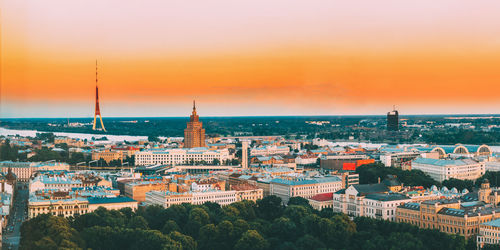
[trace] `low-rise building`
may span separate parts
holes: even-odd
[[[212,202],[217,203],[222,206],[228,205],[237,201],[236,191],[231,191],[209,190],[210,191],[186,192],[181,193],[166,191],[152,191],[146,193],[145,204],[148,205],[160,205],[167,208],[173,205],[179,205],[183,203],[187,203],[195,205],[201,205],[207,202]]]
[[[485,164],[482,162],[478,162],[470,159],[454,160],[437,159],[425,158],[418,158],[414,160],[413,159],[411,169],[414,170],[421,170],[435,180],[441,182],[452,178],[456,179],[465,180],[475,180],[485,174]]]
[[[201,162],[211,163],[217,160],[220,164],[227,160],[231,159],[228,148],[223,149],[211,150],[207,148],[182,148],[180,149],[173,149],[153,150],[141,151],[135,153],[135,165],[141,166],[158,164],[177,165],[187,164]]]
[[[374,194],[369,194],[364,197],[363,206],[364,204],[364,216],[379,219],[394,221],[396,220],[396,211],[397,207],[403,204],[411,201],[411,199],[405,195],[394,193],[382,194],[376,193],[372,193]]]
[[[363,154],[347,154],[341,155],[336,154],[332,155],[321,156],[320,163],[321,168],[325,169],[342,170],[349,170],[354,171],[358,167],[362,165],[373,163],[375,162],[374,159],[370,159],[367,155]]]
[[[308,178],[276,178],[270,181],[270,194],[275,195],[281,198],[283,203],[286,204],[291,197],[297,197],[310,198],[318,194],[334,192],[342,188],[342,180],[336,176],[332,176],[328,177]]]
[[[290,148],[287,146],[265,145],[267,146],[261,146],[252,148],[250,151],[250,155],[253,156],[261,156],[276,155],[283,154],[281,155],[287,154],[290,152]]]
[[[411,202],[399,206],[396,211],[396,221],[408,223],[415,225],[421,228],[432,229],[436,229],[442,232],[453,234],[460,234],[467,238],[479,233],[479,224],[500,218],[500,208],[480,202],[462,202],[458,199],[441,199],[439,200],[430,200],[419,203]]]
[[[308,199],[310,205],[315,209],[320,211],[324,209],[332,209],[333,207],[333,192],[329,193],[325,193],[319,194],[313,196]]]
[[[92,152],[92,160],[101,160],[101,159],[108,163],[112,161],[113,161],[117,160],[121,162],[126,158],[123,151],[119,150],[106,150],[102,151],[96,151]]]
[[[138,205],[138,201],[132,199],[128,197],[122,196],[117,196],[115,197],[93,197],[87,198],[88,200],[88,208],[89,212],[95,211],[97,208],[101,207],[105,208],[109,210],[118,210],[124,208],[130,208],[134,211],[137,209]]]
[[[5,173],[9,171],[9,168],[12,173],[16,175],[17,180],[22,182],[29,181],[32,176],[36,173],[40,171],[55,170],[69,170],[69,166],[67,163],[51,162],[22,162],[2,161],[0,164],[0,171]]]
[[[479,232],[477,236],[477,243],[478,249],[480,249],[486,245],[500,245],[500,219],[496,219],[488,222],[483,223],[479,225]]]
[[[168,190],[168,185],[166,184],[168,183],[163,180],[156,180],[146,181],[143,180],[139,181],[134,181],[126,183],[125,182],[124,189],[124,194],[128,197],[140,202],[145,202],[146,200],[146,193],[152,191],[163,191]]]
[[[34,192],[39,190],[48,189],[62,191],[66,191],[70,190],[74,188],[93,187],[99,186],[108,187],[112,186],[111,182],[99,176],[92,173],[67,173],[64,171],[48,171],[39,174],[35,177],[29,181],[29,191]]]
[[[10,170],[16,176],[17,180],[22,182],[27,181],[31,178],[34,172],[34,168],[32,167],[37,164],[36,163],[28,162],[17,162],[7,161],[4,161],[0,162],[0,171],[6,173]]]
[[[263,189],[261,189],[254,185],[248,184],[238,184],[240,185],[235,185],[231,186],[231,190],[237,191],[236,192],[236,201],[248,200],[256,202],[258,200],[263,198]]]
[[[338,191],[333,194],[333,211],[347,214],[351,216],[366,216],[374,218],[390,220],[395,221],[395,209],[399,205],[412,200],[404,194],[395,193],[402,189],[402,185],[396,180],[394,176],[388,176],[382,183],[372,184],[360,184],[352,185],[344,189]]]
[[[68,217],[86,213],[90,212],[89,209],[89,203],[87,199],[82,197],[71,197],[66,195],[63,197],[58,197],[54,199],[46,198],[35,196],[30,196],[28,203],[28,218],[33,218],[41,214],[50,214],[60,216]]]

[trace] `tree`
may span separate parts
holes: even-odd
[[[141,216],[133,216],[128,223],[128,227],[134,229],[149,229],[148,223],[147,222],[145,218]]]
[[[148,137],[148,141],[151,142],[158,142],[161,140],[156,136],[151,135],[149,136]]]
[[[283,212],[282,200],[279,197],[271,195],[272,196],[267,196],[262,199],[257,201],[257,210],[260,216],[265,219],[269,220],[273,220],[276,218],[280,217]]]
[[[309,234],[307,234],[297,239],[296,244],[296,246],[300,249],[319,249],[326,248],[326,247],[323,242],[322,242],[317,238]]]
[[[257,231],[253,230],[247,230],[249,231],[245,232],[235,245],[235,249],[244,250],[249,249],[247,250],[254,249],[252,250],[267,249],[269,245],[269,244]]]
[[[398,177],[399,181],[409,186],[423,186],[427,188],[431,187],[433,185],[439,186],[441,184],[436,181],[426,174],[419,170],[403,170],[399,168],[390,168],[386,167],[380,163],[373,163],[360,166],[356,170],[360,177],[360,184],[366,184],[377,183],[379,179],[383,180],[387,175],[395,175]]]
[[[210,219],[208,214],[204,209],[197,207],[194,208],[190,210],[188,222],[185,227],[185,232],[197,238],[200,228],[201,227],[209,223]]]
[[[19,157],[18,152],[18,148],[14,146],[15,147],[11,147],[10,143],[11,142],[7,139],[4,144],[0,145],[0,160],[5,160],[16,161]]]
[[[141,206],[135,212],[130,209],[108,210],[101,207],[90,213],[77,215],[73,218],[55,217],[51,215],[40,215],[24,223],[21,228],[21,249],[109,249],[222,249],[387,249],[427,249],[432,250],[455,249],[461,250],[475,249],[476,243],[473,237],[466,241],[463,236],[446,234],[436,230],[424,229],[408,224],[357,216],[352,220],[346,215],[331,212],[319,212],[310,208],[302,199],[292,199],[285,209],[281,203],[281,199],[271,195],[255,203],[248,201],[237,202],[222,208],[218,204],[209,202],[202,205],[182,204],[165,208],[161,206]]]
[[[301,206],[310,207],[310,205],[308,200],[302,197],[298,196],[294,197],[291,197],[288,202],[287,204],[288,206],[293,205],[297,205]]]
[[[296,224],[290,219],[285,217],[281,217],[274,220],[272,225],[271,228],[271,234],[283,240],[292,240],[296,239],[296,238],[298,231]]]
[[[168,234],[172,232],[176,231],[180,232],[181,230],[180,228],[174,220],[168,220],[163,227],[161,231],[165,234]]]
[[[197,248],[197,243],[192,237],[188,236],[176,231],[174,231],[169,234],[169,236],[170,238],[175,241],[180,242],[183,250],[196,250]]]
[[[73,229],[65,218],[53,216],[49,214],[43,214],[22,224],[21,231],[22,238],[20,244],[20,249],[52,249],[54,245],[59,246],[77,247],[82,247],[84,243],[79,234],[74,228]]]
[[[217,238],[217,236],[216,227],[212,224],[208,224],[200,228],[199,235],[199,243],[200,249],[217,249],[217,242],[213,240]]]
[[[216,226],[216,237],[215,239],[217,243],[217,249],[231,249],[234,244],[235,240],[235,234],[233,225],[230,221],[226,220],[224,220]]]
[[[463,189],[467,189],[471,192],[474,186],[474,181],[470,180],[462,180],[451,178],[453,179],[444,180],[442,183],[442,185],[447,187],[448,189],[457,188],[458,191],[462,191]]]

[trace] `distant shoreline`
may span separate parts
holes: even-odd
[[[301,118],[343,118],[378,117],[385,117],[385,114],[371,115],[365,115],[362,114],[358,115],[265,115],[243,116],[200,116],[200,119],[206,118],[211,119],[215,119],[219,118],[223,119],[228,118],[292,118],[296,117]],[[443,117],[450,116],[448,117],[458,118],[462,117],[466,119],[477,118],[485,119],[487,118],[500,119],[500,114],[405,114],[400,114],[400,118],[409,117]],[[0,119],[0,121],[5,120],[48,120],[52,119],[61,120],[91,120],[94,118],[92,117],[27,117],[5,117]],[[135,117],[119,116],[115,117],[111,116],[112,117],[103,117],[104,120],[111,119],[123,120],[126,119],[141,119],[139,120],[148,119],[187,119],[190,117],[184,116],[171,116],[149,117]]]

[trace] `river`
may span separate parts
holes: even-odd
[[[132,141],[147,140],[147,136],[141,136],[119,135],[95,134],[79,133],[57,132],[52,132],[57,136],[64,136],[68,137],[73,138],[92,140],[92,137],[97,138],[106,137],[109,141],[113,142]],[[36,137],[36,133],[43,133],[43,131],[29,130],[20,130],[8,129],[0,127],[0,136],[15,135]],[[332,143],[340,146],[353,145],[358,145],[362,147],[373,148],[378,148],[388,144],[382,143],[370,143],[348,142],[334,142]],[[497,152],[500,153],[500,146],[490,146],[493,152]],[[167,137],[160,137],[159,138],[164,139]],[[403,145],[409,145],[408,143]]]

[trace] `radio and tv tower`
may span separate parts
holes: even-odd
[[[93,123],[93,130],[96,130],[96,119],[98,115],[100,120],[102,130],[106,132],[106,130],[103,123],[102,118],[100,111],[99,103],[98,84],[98,76],[97,59],[96,62],[96,90],[95,109],[95,113]]]

